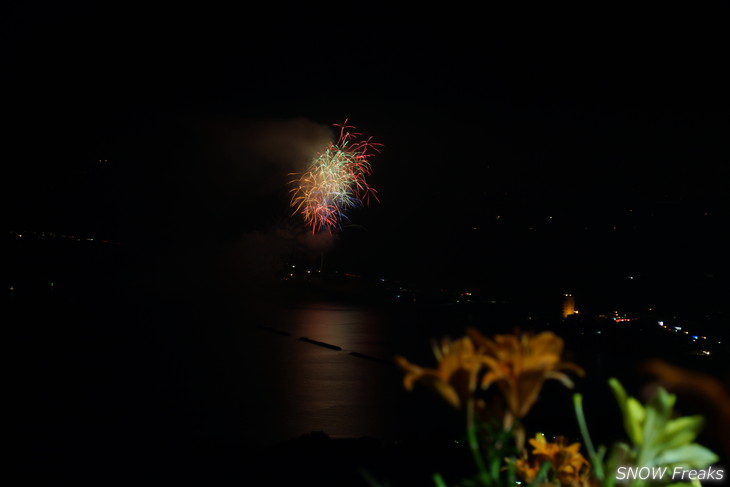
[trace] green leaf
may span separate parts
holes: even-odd
[[[691,444],[663,451],[656,459],[656,463],[662,465],[667,465],[678,466],[686,468],[703,468],[718,461],[718,456],[708,449],[698,444]]]
[[[657,399],[660,406],[662,412],[669,415],[673,409],[676,401],[676,396],[667,392],[663,387],[659,387],[657,393]]]
[[[646,416],[646,411],[642,404],[636,399],[632,397],[628,397],[626,400],[626,409],[624,419],[624,423],[627,433],[634,444],[639,445],[643,443],[642,425]]]
[[[652,443],[653,439],[663,431],[665,423],[662,419],[662,414],[650,405],[644,409],[644,419],[642,423],[642,428],[644,443],[647,444]]]
[[[667,422],[661,435],[659,436],[658,441],[664,445],[664,449],[670,449],[692,443],[697,436],[704,423],[703,417],[699,415],[676,418]]]
[[[642,435],[641,424],[644,418],[644,408],[635,398],[629,397],[621,383],[615,378],[610,378],[608,382],[617,400],[623,416],[625,430],[632,442],[637,445],[642,443]]]
[[[447,487],[447,485],[443,478],[440,474],[436,473],[434,474],[433,475],[433,480],[436,487]]]

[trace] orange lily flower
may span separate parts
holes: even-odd
[[[528,442],[534,447],[529,460],[526,455],[515,462],[516,471],[521,478],[528,483],[533,483],[538,472],[543,464],[548,460],[552,464],[549,477],[558,481],[561,486],[589,486],[592,482],[589,477],[590,471],[590,464],[580,452],[581,443],[566,444],[566,438],[558,437],[555,442],[547,442],[543,434],[538,434]]]
[[[471,328],[466,331],[482,353],[481,360],[488,365],[488,371],[482,378],[481,386],[485,389],[496,383],[505,399],[509,410],[513,417],[523,419],[537,400],[543,384],[548,379],[557,379],[567,387],[572,388],[574,383],[562,370],[571,370],[580,375],[584,374],[583,369],[572,363],[560,361],[564,345],[563,340],[551,332],[543,332],[537,335],[495,335],[493,340],[485,337],[478,330]]]
[[[473,395],[477,385],[477,375],[483,363],[482,357],[478,355],[470,338],[464,337],[453,342],[447,339],[443,339],[440,344],[434,344],[433,350],[438,362],[437,369],[424,368],[411,363],[402,356],[396,356],[395,361],[406,373],[404,377],[404,385],[407,390],[412,390],[415,383],[419,382],[433,389],[441,395],[449,404],[458,409],[462,408]]]

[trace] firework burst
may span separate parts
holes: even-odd
[[[347,120],[342,124],[333,124],[340,129],[337,143],[330,142],[324,150],[316,154],[306,171],[290,182],[292,195],[291,202],[294,212],[302,215],[306,224],[316,233],[323,230],[331,232],[336,228],[340,228],[343,220],[347,220],[346,212],[353,208],[362,207],[371,197],[377,199],[377,192],[367,184],[366,179],[371,173],[370,159],[382,144],[374,143],[370,139],[359,140],[361,134],[353,131],[355,127],[348,125]]]

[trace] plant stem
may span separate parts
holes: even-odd
[[[483,485],[490,485],[492,480],[497,480],[495,479],[491,479],[483,459],[477,436],[477,429],[474,417],[474,410],[475,402],[473,398],[469,398],[467,405],[467,437],[470,450],[479,471],[479,479]]]
[[[582,395],[578,393],[573,395],[574,408],[581,433],[590,457],[592,461],[596,477],[602,481],[604,478],[602,459],[597,453],[591,440],[587,426],[582,405]]]

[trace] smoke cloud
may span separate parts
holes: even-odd
[[[183,207],[179,221],[187,230],[187,235],[199,233],[192,249],[185,250],[183,259],[178,260],[197,278],[201,273],[228,286],[257,295],[281,281],[286,266],[291,262],[314,261],[334,246],[335,236],[328,234],[312,234],[290,207],[289,182],[306,169],[314,155],[332,141],[334,134],[329,127],[304,118],[259,121],[219,120],[203,124],[198,132],[200,149],[186,156],[191,159],[184,194],[190,195],[191,201]]]
[[[303,118],[287,120],[249,121],[228,121],[209,124],[206,130],[210,153],[216,164],[223,165],[218,169],[223,169],[248,191],[259,194],[280,190],[290,178],[282,177],[292,173],[303,172],[315,154],[333,140],[333,131],[328,127]]]

